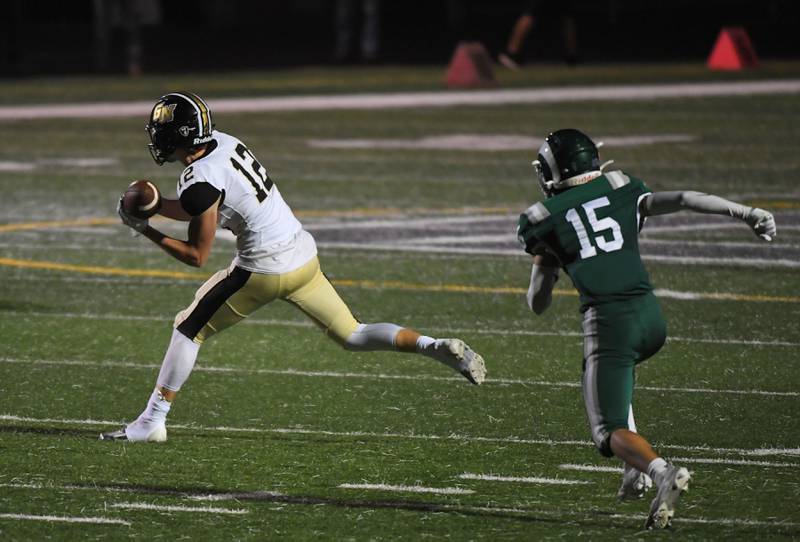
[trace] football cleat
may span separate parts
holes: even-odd
[[[652,479],[646,474],[632,467],[626,466],[621,485],[617,493],[617,498],[621,501],[641,499],[644,495],[652,486]]]
[[[479,385],[485,380],[486,372],[485,364],[483,358],[462,341],[459,339],[439,339],[434,342],[432,354],[434,358],[455,370],[469,380],[472,384]]]
[[[99,440],[126,440],[132,442],[163,442],[167,440],[167,432],[164,422],[145,422],[137,420],[118,430],[114,431],[101,433]]]
[[[685,468],[675,466],[670,464],[658,482],[658,492],[651,504],[648,518],[645,525],[646,529],[664,529],[670,527],[674,512],[675,507],[682,492],[688,491],[688,484],[691,478],[689,471]]]

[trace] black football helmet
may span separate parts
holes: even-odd
[[[151,112],[149,120],[145,127],[150,140],[149,149],[152,156],[156,163],[160,165],[169,160],[177,148],[191,149],[211,141],[214,127],[210,110],[204,101],[198,96],[190,92],[174,92],[162,96],[155,104]]]
[[[576,129],[561,129],[549,134],[539,149],[537,159],[533,163],[542,190],[546,197],[550,197],[569,188],[583,184],[601,175],[601,165],[597,146],[587,135]]]

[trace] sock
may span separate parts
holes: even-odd
[[[667,468],[667,462],[663,459],[657,456],[648,466],[647,470],[647,474],[658,484],[660,480],[662,475],[666,472]]]
[[[196,343],[175,329],[173,333],[160,370],[157,381],[158,385],[172,391],[178,391],[188,378],[193,368],[199,351],[200,345]]]
[[[156,388],[151,395],[146,408],[139,417],[139,420],[147,422],[165,422],[168,413],[171,407],[171,403],[164,398],[159,390]]]
[[[396,351],[395,342],[397,335],[403,328],[395,324],[389,323],[375,323],[373,324],[359,324],[355,331],[346,339],[344,348],[351,351]]]
[[[435,343],[435,339],[431,337],[425,335],[421,335],[417,340],[416,345],[417,352],[423,352],[430,347]]]

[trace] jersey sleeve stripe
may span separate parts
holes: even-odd
[[[637,198],[636,211],[637,223],[638,231],[641,231],[644,226],[647,217],[641,215],[641,204],[643,199],[647,196],[651,194],[651,192],[647,192],[642,194]]]
[[[525,213],[532,225],[543,221],[550,216],[550,212],[548,210],[541,202],[537,202],[526,210]]]
[[[615,190],[630,183],[630,178],[626,175],[620,171],[613,171],[605,174],[605,176],[612,188]]]

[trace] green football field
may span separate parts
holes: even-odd
[[[180,166],[155,166],[146,150],[147,107],[134,116],[7,119],[17,105],[152,101],[165,91],[186,88],[206,97],[212,110],[222,98],[439,91],[442,71],[429,68],[374,68],[108,79],[0,81],[0,408],[0,540],[151,538],[155,539],[478,539],[491,540],[680,538],[685,539],[790,539],[800,537],[800,382],[797,350],[800,345],[800,152],[800,93],[796,91],[697,97],[691,93],[670,98],[501,104],[218,112],[216,126],[244,140],[264,165],[289,204],[317,240],[323,269],[360,320],[396,322],[437,337],[460,336],[487,359],[488,380],[478,388],[429,358],[386,352],[355,354],[340,349],[292,307],[280,301],[264,308],[245,322],[209,340],[170,414],[168,443],[149,445],[99,441],[98,434],[136,418],[150,396],[176,313],[187,306],[204,278],[229,264],[236,245],[221,233],[205,269],[185,267],[117,222],[114,209],[119,193],[134,179],[149,178],[172,197]],[[775,213],[779,236],[767,246],[742,224],[716,216],[680,214],[648,220],[640,247],[668,321],[669,340],[660,353],[638,368],[634,408],[638,429],[667,458],[693,471],[691,488],[681,501],[671,534],[642,531],[652,491],[641,502],[616,502],[621,463],[600,456],[590,442],[580,390],[582,343],[578,298],[563,275],[548,313],[536,317],[524,304],[531,265],[515,239],[517,215],[541,197],[530,164],[540,140],[551,130],[574,126],[605,142],[600,155],[657,190],[695,189],[766,208]],[[501,87],[515,90],[693,82],[798,81],[800,64],[766,64],[762,71],[714,75],[697,66],[543,67],[500,76]],[[157,225],[176,237],[185,235],[181,225],[163,219]]]

